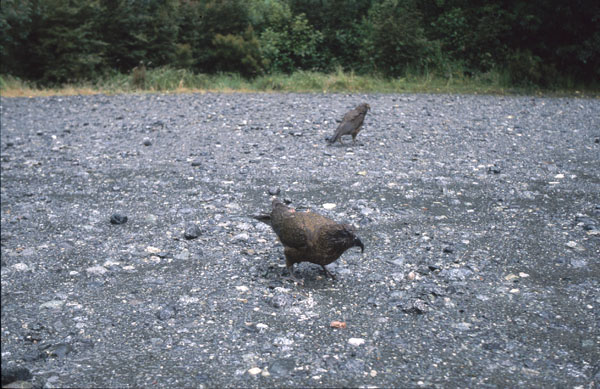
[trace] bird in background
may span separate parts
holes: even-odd
[[[368,103],[362,103],[352,110],[346,113],[343,118],[334,135],[328,140],[329,144],[332,144],[339,140],[339,141],[343,146],[342,136],[347,135],[351,135],[354,144],[357,135],[361,129],[366,115],[370,107]]]
[[[272,202],[272,208],[271,213],[252,216],[256,219],[271,226],[284,247],[284,253],[288,270],[292,279],[298,282],[293,273],[293,265],[304,261],[320,265],[326,274],[335,279],[334,275],[329,272],[325,266],[335,261],[348,249],[352,247],[360,247],[364,253],[364,245],[355,233],[355,229],[350,224],[339,224],[328,218],[310,211],[298,212],[287,206],[276,197]]]

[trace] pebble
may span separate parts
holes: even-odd
[[[270,373],[274,376],[282,377],[283,376],[288,376],[295,366],[295,363],[293,359],[287,359],[278,359],[272,362],[268,369]]]
[[[143,144],[144,146],[148,146],[152,145],[152,143],[150,139],[151,138],[146,137],[144,138],[143,139]]]
[[[110,220],[111,224],[117,225],[126,223],[128,219],[128,217],[119,213],[115,213],[111,216]]]
[[[29,270],[29,266],[27,264],[23,263],[17,263],[13,265],[12,264],[12,268],[17,271],[25,271]]]
[[[280,193],[280,188],[278,187],[270,187],[268,191],[269,195],[279,195]]]
[[[236,235],[231,239],[235,242],[243,242],[248,241],[249,237],[249,234],[247,233],[241,233]]]
[[[249,368],[248,373],[251,375],[256,375],[262,372],[262,369],[258,368],[259,367],[255,367],[250,369]]]
[[[99,265],[96,266],[93,266],[86,269],[86,273],[87,272],[94,275],[102,275],[109,271],[103,266]]]
[[[350,338],[347,342],[354,346],[359,346],[365,343],[365,340],[361,338]]]
[[[325,203],[321,206],[325,209],[328,210],[334,209],[337,205],[333,203]]]
[[[174,256],[174,259],[179,260],[188,260],[190,256],[190,254],[188,250],[182,250],[182,251]]]
[[[202,160],[200,159],[195,159],[191,162],[191,166],[194,167],[198,167],[202,165]]]
[[[188,240],[190,240],[195,239],[199,237],[201,233],[201,230],[199,226],[193,223],[189,223],[186,227],[184,233],[184,238]]]

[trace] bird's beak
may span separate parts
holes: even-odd
[[[365,252],[364,251],[364,246],[360,239],[357,237],[355,237],[354,240],[354,246],[357,246],[361,248],[361,253]]]

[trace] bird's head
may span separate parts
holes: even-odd
[[[364,252],[364,245],[360,239],[356,235],[356,231],[354,227],[348,224],[347,223],[344,227],[343,232],[345,239],[348,244],[347,248],[352,247],[359,247],[361,248],[361,252]]]
[[[359,238],[355,236],[353,242],[353,247],[360,247],[361,249],[361,253],[365,252],[364,251],[364,246],[360,239]]]
[[[366,103],[363,103],[359,105],[360,112],[361,111],[365,113],[371,109],[370,105]]]

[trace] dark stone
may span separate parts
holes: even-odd
[[[279,294],[275,294],[269,301],[270,305],[276,308],[281,308],[285,306],[290,304],[292,299],[289,295],[280,293]]]
[[[194,167],[198,167],[202,165],[202,160],[198,159],[194,159],[191,163],[191,166]]]
[[[577,224],[581,223],[584,230],[589,231],[597,229],[596,222],[595,220],[589,217],[585,216],[577,216],[575,220]]]
[[[148,138],[144,138],[143,140],[143,144],[144,146],[148,146],[152,145],[152,143],[150,139]]]
[[[186,228],[184,234],[184,238],[190,240],[198,238],[201,234],[201,232],[200,227],[195,224],[191,223],[186,226]]]
[[[270,374],[276,377],[288,376],[293,370],[295,366],[295,361],[291,359],[278,359],[271,363],[268,370]]]
[[[413,300],[405,301],[400,304],[401,308],[403,312],[413,314],[421,314],[425,313],[429,310],[426,305],[425,301],[424,301],[420,299],[415,299]]]
[[[27,381],[32,379],[32,375],[30,371],[24,367],[17,366],[13,367],[2,367],[1,372],[1,381],[3,387],[8,384],[17,381]]]
[[[454,247],[450,245],[449,246],[445,246],[442,251],[444,252],[442,253],[447,253],[449,254],[454,252]]]
[[[280,188],[276,187],[271,187],[270,189],[269,187],[268,193],[271,195],[278,195],[280,192]]]
[[[126,223],[128,219],[127,216],[123,215],[119,213],[115,213],[111,216],[110,220],[111,224],[113,224],[117,225]]]
[[[171,318],[175,315],[175,310],[171,307],[164,307],[166,308],[162,308],[157,314],[157,317],[161,320],[167,320]]]
[[[488,174],[492,174],[491,173],[495,174],[499,174],[501,173],[501,169],[500,168],[496,166],[493,166],[488,168]]]
[[[51,358],[63,358],[72,351],[72,346],[68,344],[64,343],[60,343],[55,345],[44,345],[40,346],[40,351],[42,352],[42,356],[46,358],[50,357]]]

